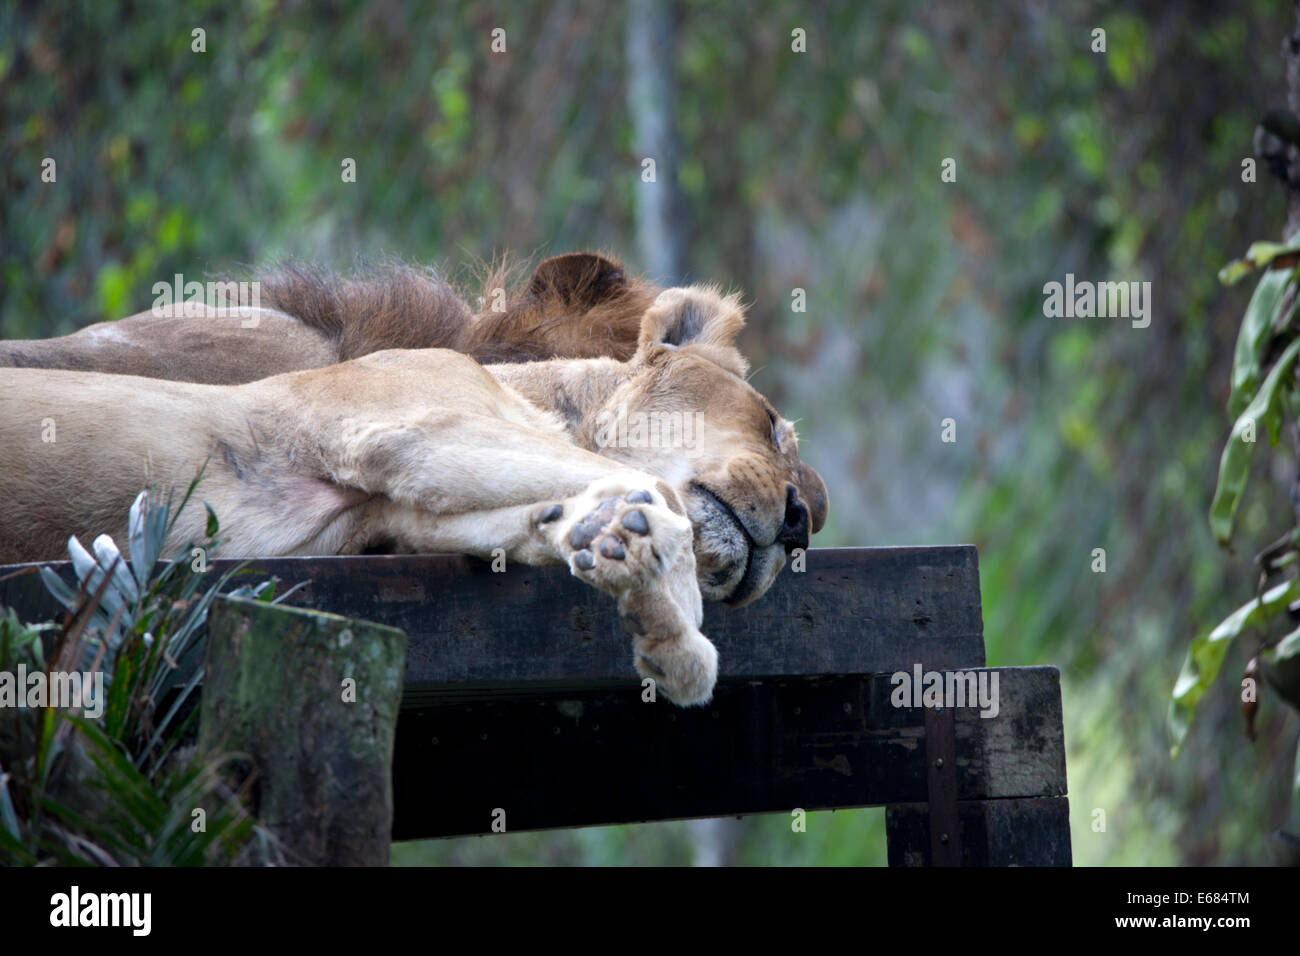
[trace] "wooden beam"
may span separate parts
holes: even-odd
[[[489,563],[466,557],[423,555],[265,559],[248,565],[257,575],[276,575],[286,588],[310,581],[289,603],[400,628],[408,635],[408,685],[553,681],[568,684],[633,678],[631,644],[610,599],[572,578],[565,568],[512,566],[496,574]],[[977,667],[985,663],[977,559],[974,547],[811,549],[804,572],[783,571],[768,594],[743,609],[706,605],[704,631],[719,648],[721,674],[732,677],[872,673],[912,668]],[[42,620],[60,613],[34,573],[0,582],[0,604],[14,607],[25,620]],[[216,561],[210,565],[214,578],[234,562]],[[70,580],[70,564],[51,564]],[[22,566],[0,567],[0,579]],[[257,579],[236,577],[235,584]]]
[[[925,802],[928,797],[925,708],[894,708],[890,674],[723,680],[709,707],[683,710],[663,702],[643,703],[635,680],[611,687],[564,691],[536,688],[531,696],[508,688],[495,695],[419,694],[400,715],[394,761],[395,840],[491,832],[494,811],[504,810],[507,831],[655,820]],[[995,669],[999,679],[999,713],[986,720],[973,708],[956,709],[953,768],[957,800],[1062,795],[1066,786],[1060,706],[1043,706],[1060,681],[1055,667]],[[1009,773],[1008,757],[1020,746],[1041,748],[1023,755],[1032,767]]]
[[[957,810],[961,833],[959,866],[1071,866],[1072,860],[1068,799],[1063,797],[958,801]],[[932,848],[929,808],[925,803],[888,806],[886,814],[889,866],[935,866]]]

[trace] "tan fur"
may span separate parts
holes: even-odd
[[[744,320],[738,301],[705,287],[662,292],[643,316],[633,358],[559,359],[487,366],[447,349],[387,350],[331,366],[228,387],[61,370],[0,369],[0,563],[62,557],[68,536],[123,535],[130,502],[145,484],[161,495],[180,492],[207,462],[196,496],[212,506],[222,523],[222,556],[354,553],[379,540],[407,550],[463,552],[487,557],[504,548],[508,562],[568,564],[573,574],[613,596],[634,635],[636,668],[682,705],[708,700],[716,674],[716,652],[699,631],[702,598],[745,604],[768,589],[791,547],[804,547],[826,518],[826,492],[819,476],[799,459],[794,431],[742,377],[746,364],[731,342]],[[636,416],[698,415],[703,427],[693,442],[624,443],[602,426],[614,409]],[[204,511],[190,507],[167,542],[171,550],[202,537]],[[584,517],[603,506],[608,512],[590,544],[575,544]],[[649,502],[627,501],[633,491],[649,493]],[[614,541],[623,557],[605,555]]]
[[[476,308],[432,270],[395,262],[344,278],[312,267],[290,264],[248,280],[258,283],[258,309],[186,304],[165,306],[113,322],[95,324],[70,335],[50,339],[0,341],[0,366],[98,371],[210,384],[237,384],[291,371],[318,368],[386,349],[448,348],[473,356],[481,364],[605,356],[627,360],[635,352],[642,316],[661,289],[643,280],[627,277],[618,262],[596,254],[576,253],[545,259],[526,282],[515,281],[515,270],[501,265],[485,278]]]

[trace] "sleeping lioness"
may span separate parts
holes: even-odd
[[[356,553],[381,540],[412,551],[461,552],[534,564],[567,563],[573,575],[614,597],[634,640],[635,668],[681,706],[710,700],[717,673],[716,651],[700,632],[702,598],[741,605],[764,593],[794,548],[804,548],[825,520],[828,496],[819,475],[799,459],[793,428],[745,380],[747,365],[732,343],[744,320],[738,300],[702,286],[659,292],[642,317],[631,358],[554,359],[486,366],[452,349],[390,349],[322,368],[287,373],[239,385],[209,385],[94,372],[0,367],[0,563],[61,557],[69,535],[123,534],[131,501],[140,487],[181,491],[207,462],[197,496],[212,506],[222,523],[223,557]],[[172,533],[171,548],[202,536],[203,512],[189,508]],[[659,428],[625,428],[619,422],[659,423]]]

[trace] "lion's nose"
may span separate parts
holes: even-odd
[[[810,538],[808,509],[799,499],[797,490],[793,484],[788,484],[785,514],[783,527],[777,537],[777,541],[783,544],[787,553],[797,548],[808,548]]]
[[[821,531],[826,521],[828,508],[827,491],[821,476],[806,463],[800,462],[796,480],[801,498],[807,502],[810,512],[811,532],[816,533]]]

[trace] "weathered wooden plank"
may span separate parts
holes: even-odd
[[[509,691],[496,696],[439,698],[438,694],[411,694],[399,721],[394,762],[395,840],[490,832],[494,811],[504,810],[508,831],[697,817],[924,802],[929,798],[924,707],[893,707],[890,674],[748,679],[724,679],[709,707],[688,710],[641,701],[639,684],[573,690],[537,690],[532,697]],[[1042,704],[1060,679],[1054,668],[998,668],[998,716],[985,719],[972,707],[956,708],[954,772],[957,799],[1064,794],[1065,781],[1059,710]],[[1028,757],[1037,769],[1002,779],[1017,740],[1045,751]],[[998,757],[990,763],[984,750],[991,746]]]
[[[1018,668],[1035,671],[1040,675],[1033,681],[1002,689],[1001,699],[1008,716],[1016,724],[1015,733],[1006,733],[1007,724],[980,720],[967,722],[971,732],[979,737],[978,747],[983,756],[990,786],[986,794],[991,797],[1015,797],[1030,794],[1047,795],[1068,793],[1060,677],[1056,667]]]
[[[958,801],[957,809],[961,835],[960,848],[960,866],[1070,866],[1072,862],[1068,799],[1064,797]],[[890,866],[928,866],[934,863],[928,805],[921,803],[887,807],[888,862]]]
[[[252,811],[274,834],[287,863],[306,865],[388,865],[392,814],[392,754],[401,694],[405,636],[398,630],[332,615],[235,598],[217,599],[210,611],[201,715],[200,747],[205,753],[247,753],[255,775]]]
[[[311,583],[288,599],[293,604],[397,627],[408,634],[407,682],[412,685],[475,682],[555,681],[577,683],[632,677],[631,644],[609,599],[572,578],[564,568],[512,566],[496,574],[488,563],[465,557],[424,555],[266,559],[249,564],[255,571],[280,577],[285,588],[307,580]],[[707,605],[704,631],[719,648],[722,674],[735,677],[885,672],[922,664],[926,669],[982,666],[985,661],[976,551],[970,546],[922,548],[810,549],[803,573],[784,570],[768,594],[744,609]],[[24,618],[39,619],[59,613],[34,574],[0,582],[0,604],[15,607]],[[210,573],[221,574],[232,562],[215,561]],[[70,577],[68,564],[52,565]],[[17,568],[0,567],[0,579]]]

